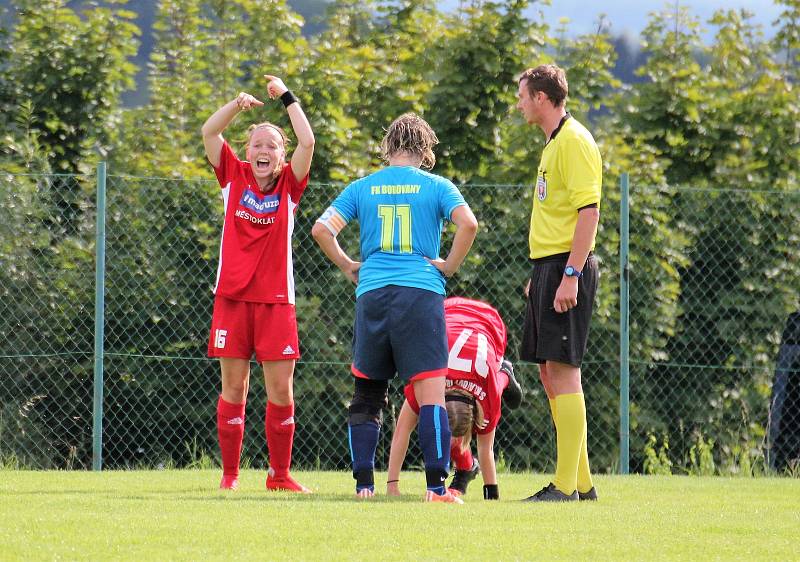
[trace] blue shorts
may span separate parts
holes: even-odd
[[[397,373],[405,382],[446,375],[449,354],[443,304],[445,296],[423,289],[390,285],[363,293],[357,300],[353,342],[353,363],[350,370],[357,377],[373,380],[390,380]]]

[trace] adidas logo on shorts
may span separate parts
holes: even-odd
[[[291,345],[287,345],[285,349],[283,350],[282,354],[285,355],[290,355],[295,353]]]

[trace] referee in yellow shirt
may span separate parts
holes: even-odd
[[[525,500],[534,502],[596,500],[597,494],[593,484],[588,463],[586,411],[581,382],[581,363],[587,344],[589,327],[598,280],[598,267],[592,252],[598,225],[602,178],[602,160],[597,146],[590,132],[566,111],[565,102],[569,91],[565,72],[556,65],[543,65],[523,72],[519,78],[518,107],[527,123],[541,128],[547,140],[538,169],[530,225],[529,243],[533,269],[526,288],[527,305],[520,359],[540,364],[540,377],[548,398],[556,430],[557,452],[556,474],[553,482]]]

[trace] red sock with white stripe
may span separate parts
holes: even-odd
[[[217,416],[218,436],[223,468],[223,475],[236,477],[239,473],[239,467],[244,431],[245,403],[237,404],[227,402],[220,395],[217,405]]]
[[[469,447],[462,450],[461,447],[461,438],[458,438],[451,440],[451,461],[454,469],[463,470],[471,470],[473,465],[473,456]]]
[[[294,419],[294,404],[280,406],[268,401],[265,416],[265,428],[269,457],[269,464],[275,477],[280,478],[287,476],[290,468],[295,426]]]

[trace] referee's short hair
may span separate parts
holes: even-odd
[[[568,95],[568,85],[566,75],[564,70],[554,64],[545,64],[534,68],[530,68],[524,71],[518,78],[518,84],[525,80],[529,95],[533,96],[537,92],[542,92],[546,94],[548,98],[556,107],[564,105],[566,99]]]

